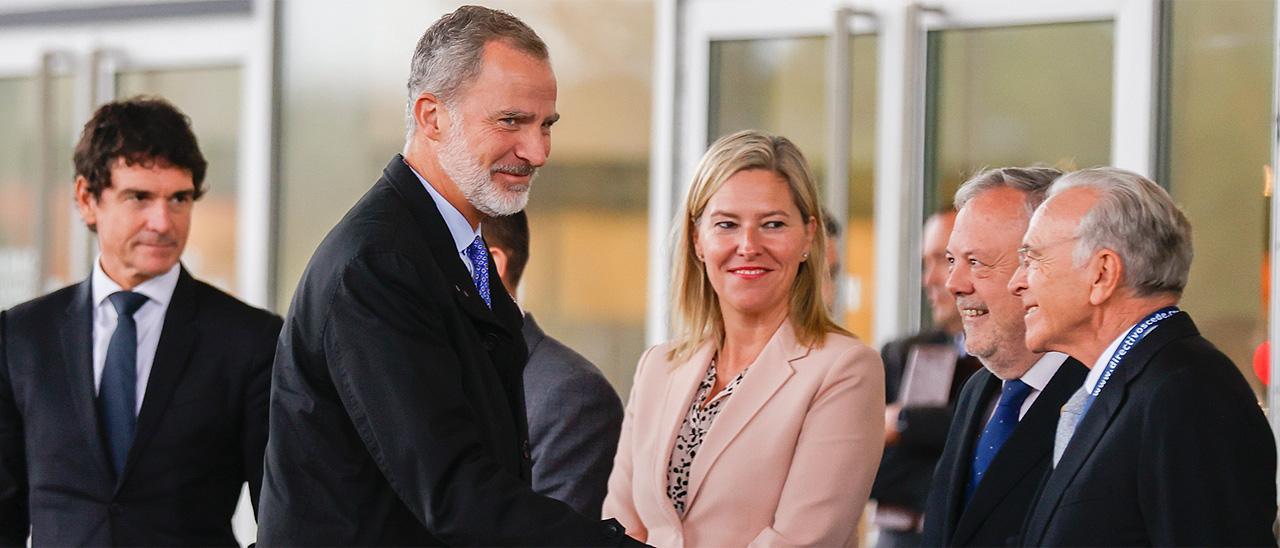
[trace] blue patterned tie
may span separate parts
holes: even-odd
[[[473,242],[466,249],[466,253],[473,267],[472,272],[472,277],[476,287],[487,306],[492,309],[490,291],[488,266],[489,254],[486,246],[481,237],[477,235]]]
[[[971,474],[966,490],[966,503],[971,498],[983,476],[1003,445],[1012,435],[1018,423],[1020,408],[1033,389],[1018,378],[1005,383],[994,413],[978,441],[975,450]]]
[[[118,477],[122,474],[133,439],[136,421],[137,345],[137,327],[133,315],[148,299],[145,295],[127,291],[119,291],[107,297],[117,312],[117,326],[109,342],[97,400],[100,419],[104,427],[113,466]]]

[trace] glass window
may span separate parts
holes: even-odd
[[[557,107],[563,118],[555,127],[550,160],[540,171],[530,199],[531,257],[518,298],[546,331],[597,364],[620,392],[628,393],[635,365],[644,348],[647,248],[647,200],[652,74],[653,6],[650,0],[552,0],[535,2],[506,0],[486,3],[522,18],[547,42],[558,81]],[[403,148],[405,88],[411,54],[420,35],[434,20],[463,2],[389,0],[366,4],[359,10],[333,3],[289,2],[281,4],[281,120],[279,237],[277,307],[285,311],[308,259],[325,234],[374,182],[389,159]]]
[[[826,37],[787,38],[716,41],[711,43],[710,65],[708,145],[722,135],[745,129],[759,129],[784,136],[796,143],[810,163],[821,188],[826,186],[829,120],[825,110],[828,71]],[[850,153],[848,218],[843,220],[841,293],[845,311],[844,325],[856,334],[869,338],[873,319],[874,235],[873,231],[877,38],[872,34],[852,37],[852,121],[852,149]]]
[[[36,133],[38,110],[36,106],[37,83],[35,78],[0,78],[0,117],[7,121],[0,129],[0,310],[34,297],[39,287],[38,256],[40,222],[36,218],[41,200],[39,176],[40,144],[30,137]]]
[[[1069,169],[1107,164],[1110,157],[1114,23],[1094,22],[935,31],[928,34],[929,53],[926,138],[926,215],[949,205],[959,184],[980,168],[1040,164]]]
[[[983,169],[1008,166],[1046,165],[1068,170],[1109,164],[1111,145],[1114,23],[1097,22],[932,31],[928,37],[924,218],[937,211],[951,207],[956,189],[970,176]],[[921,299],[924,319],[930,318],[927,299]]]
[[[69,251],[73,237],[82,237],[84,229],[74,208],[72,150],[74,139],[71,106],[74,89],[70,76],[55,76],[50,79],[50,93],[46,100],[51,107],[48,141],[43,143],[36,139],[41,107],[37,97],[39,84],[36,77],[0,78],[0,118],[8,122],[0,126],[0,310],[72,283]],[[41,245],[44,249],[45,264],[40,265]],[[48,154],[48,163],[42,168],[43,154]],[[41,171],[46,168],[50,171],[42,179]]]
[[[1255,349],[1266,339],[1268,290],[1268,233],[1270,229],[1271,105],[1273,80],[1275,3],[1270,0],[1177,0],[1171,3],[1168,48],[1166,150],[1164,160],[1168,187],[1193,226],[1195,256],[1189,282],[1182,301],[1203,334],[1243,369],[1244,374],[1260,395],[1263,389],[1252,368]]]

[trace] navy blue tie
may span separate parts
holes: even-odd
[[[466,253],[473,267],[472,272],[472,277],[479,293],[486,305],[492,308],[490,291],[488,266],[489,254],[484,242],[481,237],[477,235],[470,246],[466,249]]]
[[[122,474],[133,439],[136,421],[137,347],[137,327],[133,315],[148,299],[145,295],[127,291],[119,291],[108,297],[117,312],[117,325],[109,343],[97,401],[99,414],[104,429],[113,466],[118,477]]]
[[[1012,435],[1018,423],[1021,406],[1033,389],[1018,378],[1005,383],[994,413],[976,444],[970,479],[966,489],[966,503],[972,496],[987,470],[1003,445]]]

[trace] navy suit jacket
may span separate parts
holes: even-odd
[[[956,412],[929,496],[922,543],[927,546],[1006,546],[1016,543],[1028,509],[1051,463],[1052,450],[1060,408],[1081,385],[1088,371],[1079,361],[1067,358],[1019,422],[1014,432],[992,462],[967,505],[964,500],[965,490],[971,474],[975,443],[988,422],[992,401],[999,395],[1002,381],[984,368],[969,379],[956,406]]]
[[[1185,311],[1166,320],[1134,346],[1080,422],[1058,465],[1051,471],[1028,518],[1022,543],[1032,546],[1177,545],[1212,546],[1220,545],[1277,546],[1272,527],[1276,516],[1276,450],[1272,432],[1249,385],[1235,365],[1200,334]]]
[[[96,411],[93,374],[91,285],[89,280],[22,304],[0,314],[0,546],[24,545],[29,528],[35,545],[237,545],[230,522],[243,486],[248,481],[252,498],[258,500],[266,435],[270,369],[281,318],[247,305],[189,275],[183,269],[168,307],[124,473],[117,478],[107,455]]]

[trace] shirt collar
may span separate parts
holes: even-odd
[[[131,291],[142,294],[166,308],[174,293],[180,272],[180,263],[176,263],[167,272],[149,279],[134,287]],[[100,255],[94,262],[94,269],[92,275],[92,296],[95,307],[103,304],[109,296],[122,290],[121,286],[109,277],[102,268]]]
[[[1067,355],[1057,352],[1046,352],[1020,379],[1036,391],[1043,391],[1047,385],[1052,379],[1067,358]]]
[[[1087,375],[1083,385],[1087,391],[1092,392],[1099,381],[1110,359],[1133,326],[1130,326],[1130,328],[1123,330],[1100,355]]]
[[[411,166],[405,161],[406,165],[428,192],[435,203],[445,222],[455,243],[457,250],[462,254],[481,233],[479,229],[473,230],[466,218]]]

